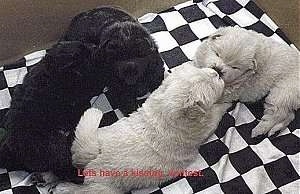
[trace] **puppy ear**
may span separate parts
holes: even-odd
[[[206,112],[212,104],[211,92],[211,88],[205,87],[203,87],[203,84],[195,84],[189,92],[187,99],[186,98],[185,108],[191,109],[195,109],[195,108],[199,110],[203,113],[205,114]]]
[[[204,114],[205,114],[207,110],[207,105],[206,107],[203,101],[204,100],[196,99],[195,99],[190,95],[186,101],[184,107],[185,109],[192,110],[196,109],[203,113]]]
[[[76,69],[78,66],[85,65],[84,61],[89,57],[90,52],[88,48],[82,43],[78,41],[63,41],[58,43],[48,50],[44,60],[47,62],[48,66],[47,66],[50,70],[54,70],[59,72],[66,71],[74,69]]]
[[[112,60],[115,60],[116,54],[121,55],[121,53],[119,50],[119,46],[116,40],[105,40],[99,45],[95,48],[94,47],[91,59],[94,62],[98,64],[96,65],[110,65],[106,63],[110,61]]]
[[[145,75],[146,80],[149,84],[149,91],[152,92],[157,88],[159,87],[164,78],[166,74],[165,73],[164,63],[158,52],[157,52],[150,56],[152,58],[148,60],[151,61],[148,66],[147,69],[147,71]]]
[[[139,74],[138,68],[136,63],[132,62],[128,62],[123,64],[119,67],[119,77],[123,80],[124,80],[127,85],[134,85],[136,84],[140,73]]]

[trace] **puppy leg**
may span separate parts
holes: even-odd
[[[77,162],[84,167],[91,159],[94,159],[94,152],[99,153],[98,149],[97,137],[96,133],[103,113],[99,110],[94,108],[89,108],[91,109],[86,110],[84,114],[81,118],[78,124],[77,128],[75,132],[76,138],[81,138],[74,140],[72,149],[73,155],[73,162]],[[48,146],[53,155],[51,160],[55,162],[52,166],[53,171],[59,178],[76,183],[83,183],[83,177],[78,175],[77,169],[72,165],[72,158],[70,150],[72,142],[70,144],[66,143],[69,139],[69,138],[57,136],[50,142],[57,142]]]
[[[61,183],[49,189],[49,193],[54,194],[122,194],[125,192],[123,192],[118,189],[100,183],[96,183],[84,184],[79,185],[71,183]]]
[[[253,130],[251,136],[254,137],[268,133],[269,136],[273,135],[275,132],[284,129],[294,118],[294,112],[293,112],[297,102],[297,95],[293,92],[278,88],[274,89],[276,90],[270,92],[269,96],[266,98],[266,102],[264,105],[265,111],[264,109],[264,114],[260,122]]]
[[[95,108],[91,108],[87,110],[86,110],[84,114],[81,118],[77,126],[75,133],[76,138],[75,139],[72,146],[71,150],[73,154],[72,156],[73,164],[78,167],[83,167],[87,164],[92,160],[96,158],[100,151],[99,145],[98,143],[97,132],[99,125],[103,115],[101,111]]]
[[[295,114],[293,112],[289,112],[288,114],[287,112],[287,116],[286,119],[285,119],[279,123],[274,126],[268,133],[268,136],[270,136],[274,134],[275,134],[275,132],[285,129],[289,124],[289,123],[293,121],[295,117]]]
[[[268,132],[268,136],[270,136],[274,134],[278,131],[282,130],[287,127],[287,126],[294,118],[295,117],[293,112],[289,112],[279,111],[279,113],[271,115],[265,115],[263,116],[261,121],[260,122],[252,131],[251,137],[255,137],[261,135],[267,134]],[[285,118],[284,119],[285,116],[284,115],[288,116]]]
[[[10,152],[13,156],[12,157],[13,161],[9,161],[12,163],[17,164],[27,171],[32,172],[45,172],[50,170],[49,159],[48,160],[49,155],[49,151],[48,146],[49,142],[44,140],[44,136],[39,133],[34,131],[29,132],[24,130],[20,130],[10,136],[6,139],[8,147]]]

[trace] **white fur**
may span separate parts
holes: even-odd
[[[228,102],[235,100],[239,100],[243,102],[251,102],[256,101],[267,95],[265,102],[265,110],[262,119],[252,132],[252,137],[268,133],[269,137],[277,131],[285,128],[294,118],[294,111],[300,108],[300,85],[299,72],[300,66],[299,57],[299,53],[296,49],[292,48],[285,44],[280,44],[265,36],[256,32],[250,30],[246,30],[238,27],[226,27],[220,29],[214,34],[201,44],[195,54],[194,65],[198,67],[205,67],[218,68],[223,74],[222,78],[225,80],[225,88],[223,100]]]
[[[89,161],[90,161],[96,158],[95,153],[100,153],[99,146],[97,140],[97,135],[91,136],[91,134],[96,134],[101,120],[103,115],[101,111],[95,108],[89,108],[84,114],[81,118],[76,128],[75,135],[75,140],[73,143],[71,150],[73,154],[72,156],[72,160],[76,162],[76,166],[80,166],[83,167],[87,165]],[[78,137],[80,137],[80,141],[79,142]]]
[[[114,169],[122,171],[126,169],[160,170],[165,174],[160,178],[152,176],[120,176],[114,177],[110,176],[104,177],[103,176],[85,177],[85,181],[83,185],[77,185],[69,183],[60,184],[54,189],[54,193],[83,193],[120,194],[135,189],[151,186],[155,186],[171,178],[167,173],[170,170],[184,170],[195,159],[198,154],[197,148],[202,143],[214,132],[222,116],[228,108],[230,104],[216,104],[217,100],[221,97],[223,91],[224,85],[223,81],[214,70],[207,68],[200,69],[188,64],[184,64],[174,69],[172,73],[165,79],[160,87],[152,93],[140,109],[126,118],[122,119],[110,126],[101,128],[97,131],[95,130],[97,117],[101,119],[101,114],[95,109],[87,110],[83,116],[77,128],[75,141],[72,148],[74,164],[79,166],[86,164],[85,169],[98,169],[110,170]]]

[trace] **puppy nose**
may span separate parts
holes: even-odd
[[[222,70],[221,72],[221,68],[220,70],[219,68],[214,66],[214,67],[211,68],[213,69],[218,73],[219,77],[222,77],[223,75]]]

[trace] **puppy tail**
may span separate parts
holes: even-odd
[[[93,108],[89,108],[91,109],[86,110],[82,117],[81,118],[76,128],[75,135],[75,139],[71,148],[73,165],[77,167],[83,167],[87,165],[90,161],[96,158],[100,151],[100,147],[98,143],[97,135],[97,131],[101,120],[103,115],[101,111],[99,109]]]

